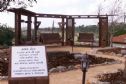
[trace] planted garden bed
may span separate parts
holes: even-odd
[[[75,58],[75,56],[69,52],[59,51],[61,52],[47,52],[47,54],[48,68],[49,72],[59,72],[66,71],[74,69],[80,68],[81,61]],[[3,50],[3,52],[1,52],[5,58],[1,57],[0,60],[0,75],[3,76],[8,75],[8,58],[6,57],[9,57],[9,50]],[[88,54],[89,58],[90,65],[101,64],[115,63],[117,62],[113,59],[104,58],[100,57],[97,57],[89,55]]]
[[[59,72],[63,71],[72,70],[73,69],[80,68],[81,61],[78,59],[72,54],[68,52],[49,52],[47,53],[48,63],[48,68],[52,73],[53,71],[51,70],[54,70],[54,72],[58,72],[59,71]],[[88,55],[88,60],[90,65],[103,64],[110,64],[117,63],[119,62],[113,59],[110,59],[106,58],[98,57],[90,55]],[[61,71],[57,70],[57,67],[58,69],[60,65],[60,69]]]

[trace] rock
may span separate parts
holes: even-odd
[[[0,50],[0,57],[4,55],[4,51],[2,50]]]
[[[49,73],[54,73],[58,72],[58,69],[56,68],[51,68],[49,71]]]
[[[92,82],[90,83],[90,82],[86,84],[97,84],[97,82]]]
[[[86,83],[87,84],[97,84],[97,81],[91,81],[87,80]]]
[[[63,72],[67,70],[66,67],[62,66],[58,66],[57,68],[58,72]]]
[[[126,55],[126,50],[121,50],[121,54],[124,55]]]
[[[0,80],[7,80],[8,78],[8,76],[0,76]]]
[[[117,56],[122,57],[122,54],[116,54]]]
[[[102,64],[109,64],[111,62],[105,62]]]
[[[113,56],[117,55],[113,52],[109,53],[109,55]]]
[[[119,64],[121,62],[117,61],[112,61],[114,62],[105,62],[102,64],[109,64],[107,65],[112,64]]]
[[[77,59],[81,59],[83,55],[84,54],[76,53],[78,54],[74,54],[74,58]]]
[[[78,64],[79,65],[75,65],[74,68],[76,69],[80,69],[81,66]]]
[[[66,69],[71,70],[75,69],[74,65],[69,65],[71,66],[67,66],[69,67]]]
[[[102,52],[98,51],[98,52],[95,53],[99,54],[104,54]]]
[[[126,57],[126,55],[122,55],[125,57]]]
[[[102,54],[108,55],[109,53],[110,52],[105,52]]]
[[[100,81],[96,84],[112,84],[109,82],[100,82]]]
[[[124,82],[120,81],[116,81],[115,84],[126,84]]]
[[[123,62],[119,61],[115,61],[111,63],[115,64],[121,64]]]
[[[0,53],[3,53],[5,51],[1,50],[0,49]]]
[[[89,53],[96,54],[97,53],[97,49],[93,49],[89,51]]]

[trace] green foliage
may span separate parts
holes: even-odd
[[[115,27],[114,25],[113,34],[114,36],[118,36],[121,35],[126,34],[126,24],[124,23],[116,23]]]
[[[16,4],[21,8],[26,8],[28,6],[32,7],[32,3],[35,2],[37,2],[37,0],[0,0],[0,12],[1,12],[5,10],[7,10],[8,7],[12,5],[17,5]],[[10,3],[11,1],[11,5]],[[26,3],[27,2],[29,3]],[[14,4],[12,4],[12,3],[13,3]]]
[[[98,29],[97,25],[92,25],[86,26],[82,25],[75,28],[76,33],[77,32],[87,32],[98,33]]]
[[[121,35],[126,34],[126,30],[124,29],[120,29],[114,33],[114,36],[118,36]]]
[[[13,31],[9,29],[10,28],[5,25],[0,25],[0,45],[8,45],[8,46],[12,45],[12,40],[14,36],[14,32]]]

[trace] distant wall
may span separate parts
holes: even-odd
[[[115,47],[126,48],[126,44],[118,44],[120,43],[116,44],[118,43],[113,43],[113,47]]]

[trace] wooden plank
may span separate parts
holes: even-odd
[[[61,43],[61,39],[59,33],[42,33],[40,36],[40,41],[44,44],[50,44],[57,43]]]
[[[92,33],[79,33],[78,41],[81,42],[94,42],[94,34]]]

